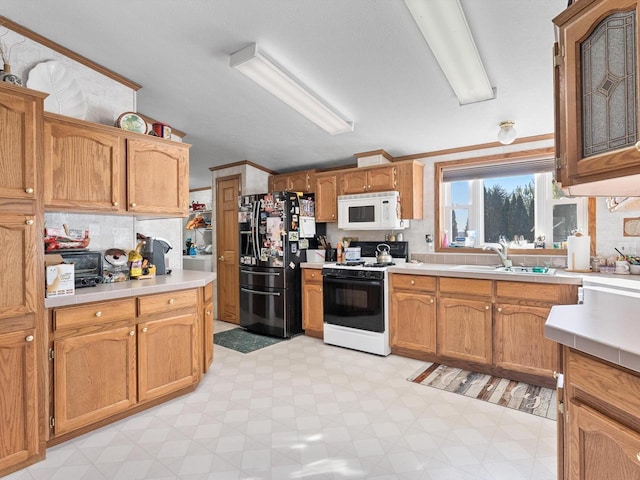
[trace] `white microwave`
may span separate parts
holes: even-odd
[[[409,220],[401,220],[401,207],[399,199],[399,192],[395,191],[381,192],[338,196],[338,228],[345,230],[392,230],[403,229],[409,226]]]

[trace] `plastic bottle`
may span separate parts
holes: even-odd
[[[429,253],[433,253],[434,251],[434,247],[433,238],[431,234],[426,234],[425,238],[427,245],[427,252]]]
[[[449,242],[447,234],[447,231],[445,230],[443,235],[442,242],[442,248],[448,248],[449,246]]]
[[[344,261],[343,254],[343,250],[342,243],[340,242],[338,242],[337,247],[337,262],[341,263],[342,262]]]

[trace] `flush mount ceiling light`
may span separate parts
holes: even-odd
[[[478,52],[471,32],[459,0],[404,0],[459,101],[463,105],[488,100],[495,98],[495,92],[490,83]]]
[[[230,66],[238,70],[304,116],[332,135],[353,131],[353,123],[343,118],[331,107],[283,69],[258,49],[254,43],[230,55]]]
[[[501,144],[508,145],[514,142],[515,138],[516,140],[517,133],[514,127],[515,122],[511,121],[503,121],[499,123],[500,130],[498,133],[498,139]]]

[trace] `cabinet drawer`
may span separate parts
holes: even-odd
[[[633,417],[640,417],[640,377],[623,370],[619,367],[580,353],[565,347],[568,376],[569,392],[573,397],[577,396],[582,400],[589,401],[583,397],[583,392],[591,398],[602,399],[608,404],[627,413]],[[606,408],[603,404],[602,408]]]
[[[136,315],[135,299],[126,299],[109,301],[80,306],[55,309],[53,313],[54,322],[53,329],[57,331],[95,324],[96,322],[105,323],[134,319]]]
[[[179,291],[163,294],[159,294],[138,298],[138,311],[140,316],[161,313],[188,308],[195,310],[198,304],[198,298],[196,289]]]
[[[421,291],[435,291],[436,287],[436,278],[434,277],[420,275],[402,274],[391,274],[390,276],[392,288],[397,289]]]
[[[205,303],[212,299],[213,295],[213,283],[208,283],[204,288],[204,301]]]
[[[492,292],[492,281],[490,280],[471,279],[440,277],[440,292],[453,293],[464,295],[475,295],[490,296]]]
[[[322,281],[322,275],[321,270],[317,269],[303,269],[303,279],[305,283],[321,283]]]
[[[499,298],[503,297],[510,298],[543,302],[555,304],[561,303],[560,298],[560,290],[557,285],[519,282],[496,281],[496,296]]]

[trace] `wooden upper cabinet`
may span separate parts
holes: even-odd
[[[43,104],[43,99],[47,95],[24,88],[0,82],[0,198],[32,200],[37,199],[36,168],[37,156],[40,146],[39,133]]]
[[[0,335],[0,377],[2,381],[2,392],[0,396],[0,418],[2,418],[2,428],[0,428],[0,477],[9,472],[12,467],[28,461],[38,454],[39,444],[38,411],[43,405],[38,405],[37,396],[37,373],[35,329]]]
[[[278,191],[290,191],[308,193],[314,192],[315,182],[315,170],[306,170],[289,174],[273,175],[269,177],[269,191],[273,192]]]
[[[399,162],[396,164],[397,174],[397,189],[400,194],[401,216],[404,219],[423,219],[423,213],[424,204],[423,195],[423,186],[424,166],[423,162],[413,161]]]
[[[125,171],[124,165],[125,159],[124,138],[111,131],[106,131],[103,127],[86,123],[79,124],[74,121],[68,121],[64,117],[47,115],[45,118],[44,143],[45,172],[44,199],[45,208],[66,210],[113,211],[126,210],[126,201],[124,193]]]
[[[572,5],[553,20],[557,27],[559,44],[555,58],[556,108],[556,147],[563,187],[616,178],[640,173],[640,121],[638,109],[640,102],[638,70],[640,54],[638,46],[640,13],[639,0],[581,0]],[[582,189],[584,193],[619,195],[629,193],[618,187],[615,191],[606,184],[596,184],[593,191]],[[631,188],[637,193],[636,181]]]
[[[350,170],[341,174],[341,194],[353,194],[366,192],[389,191],[397,189],[397,171],[395,166],[389,164],[389,166],[369,168],[362,168]]]
[[[315,205],[316,211],[315,213],[317,222],[337,222],[337,175],[335,174],[317,174],[315,178]]]
[[[177,216],[188,216],[189,168],[188,145],[177,143],[171,144],[163,140],[127,138],[127,166],[128,210],[133,213],[162,214]]]

